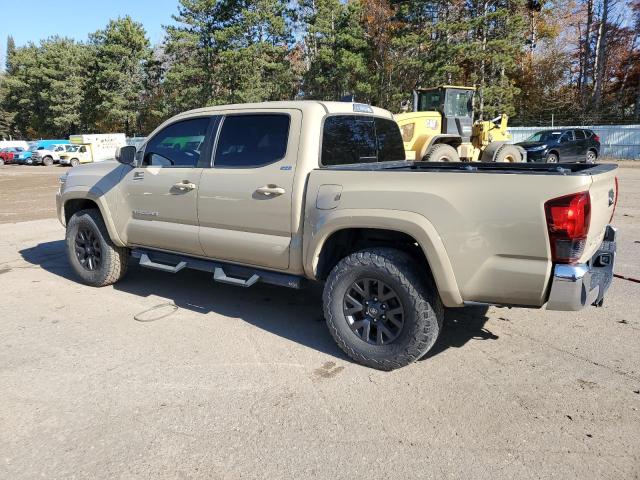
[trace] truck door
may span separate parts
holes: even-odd
[[[137,166],[128,172],[122,182],[124,196],[122,218],[126,219],[124,228],[128,244],[203,256],[198,238],[197,196],[205,158],[210,158],[211,130],[218,117],[199,117],[175,122],[165,127],[148,140],[142,151],[137,153]]]
[[[289,250],[292,233],[292,193],[302,115],[298,110],[270,110],[260,113],[226,115],[222,121],[213,158],[213,168],[203,170],[198,199],[198,214],[200,226],[200,242],[207,257],[250,265],[283,270],[289,267]]]

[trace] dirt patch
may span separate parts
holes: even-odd
[[[58,188],[58,177],[68,170],[59,166],[48,167],[10,165],[0,167],[0,223],[12,223],[56,217],[55,195]]]

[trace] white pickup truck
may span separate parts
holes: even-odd
[[[80,166],[62,177],[56,204],[60,220],[67,228],[67,252],[74,271],[87,285],[104,286],[119,281],[134,258],[143,266],[174,274],[187,267],[211,272],[215,281],[248,288],[260,281],[299,289],[305,281],[324,282],[324,317],[337,344],[356,361],[380,369],[398,368],[422,357],[433,345],[442,329],[443,308],[480,303],[574,311],[590,305],[601,305],[612,277],[616,231],[611,225],[618,191],[614,165],[566,164],[435,163],[406,161],[399,128],[388,111],[360,104],[306,101],[220,106],[185,112],[159,126],[136,153],[135,147],[120,148],[117,161]]]

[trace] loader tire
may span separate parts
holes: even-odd
[[[436,144],[429,148],[427,152],[423,157],[423,161],[436,162],[457,162],[461,161],[455,148],[447,144]]]
[[[512,145],[505,145],[500,148],[496,154],[495,158],[495,162],[506,163],[518,163],[523,161],[522,155],[519,149]]]

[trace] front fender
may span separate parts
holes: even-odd
[[[419,244],[429,264],[441,298],[444,305],[448,307],[462,306],[463,302],[447,252],[439,235],[431,223],[423,216],[417,213],[404,211],[377,209],[342,209],[323,212],[312,225],[305,225],[304,254],[304,265],[305,274],[310,278],[317,278],[317,268],[320,254],[325,243],[332,234],[340,230],[354,228],[369,228],[396,231],[409,235]]]
[[[126,245],[122,240],[119,235],[114,222],[111,209],[108,204],[106,198],[105,193],[95,186],[91,187],[85,186],[75,185],[65,188],[63,193],[59,196],[59,210],[58,214],[60,221],[64,224],[65,217],[64,206],[68,201],[77,199],[84,200],[91,200],[97,205],[109,234],[112,240],[116,246],[125,247]]]

